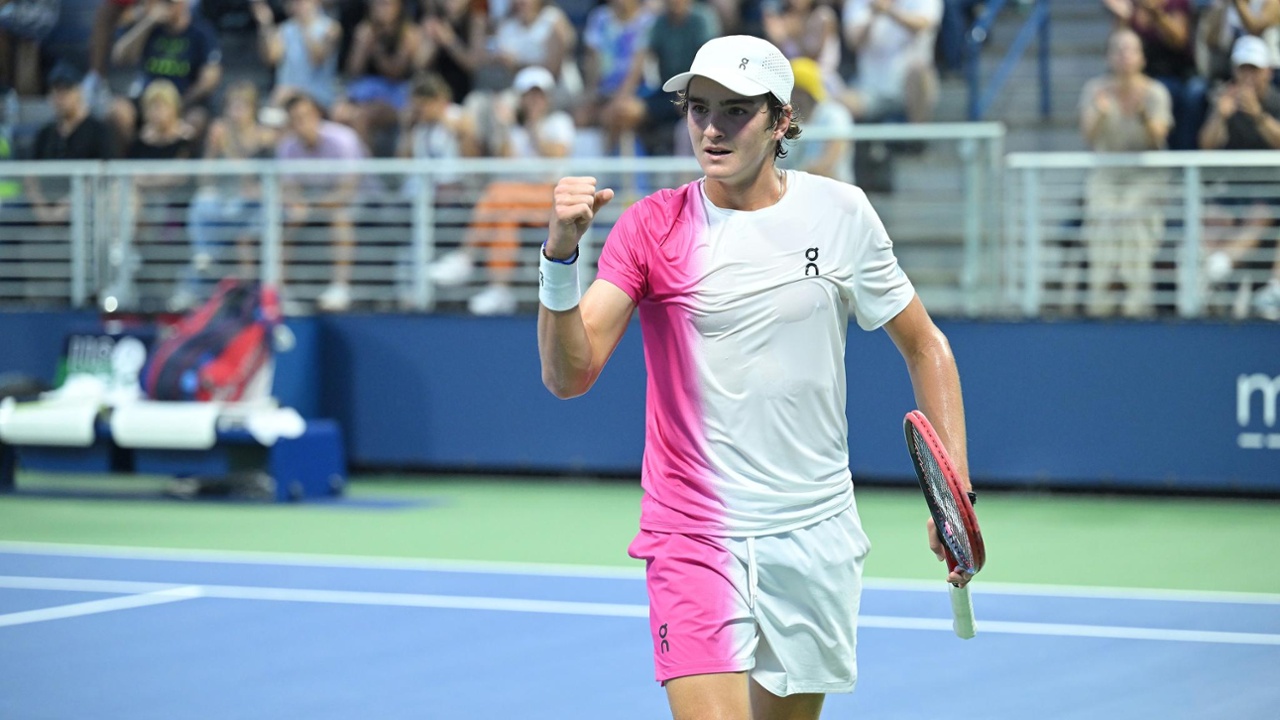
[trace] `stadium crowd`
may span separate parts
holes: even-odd
[[[958,72],[964,33],[982,4],[969,0],[239,0],[99,0],[79,58],[40,44],[79,1],[37,0],[0,0],[0,92],[48,96],[56,117],[22,146],[17,156],[39,159],[144,158],[551,157],[572,154],[667,155],[691,152],[676,109],[660,82],[687,68],[700,44],[717,35],[743,33],[767,37],[792,60],[797,84],[796,107],[806,127],[849,127],[855,122],[930,120],[938,100],[939,73]],[[1110,14],[1117,29],[1108,42],[1109,73],[1084,87],[1079,118],[1085,143],[1098,151],[1280,148],[1280,98],[1271,67],[1280,64],[1280,0],[1101,0],[1098,12]],[[1140,176],[1094,176],[1086,194],[1086,247],[1092,249],[1089,287],[1150,288],[1150,260],[1163,218],[1130,210],[1149,206]],[[487,295],[471,303],[476,312],[506,312],[515,308],[503,276],[513,265],[511,229],[545,215],[548,199],[541,183],[495,183],[483,192],[467,242],[432,268],[438,282],[462,276],[484,250],[492,283]],[[1265,247],[1271,208],[1220,204],[1209,220],[1217,228],[1209,267],[1220,279]],[[304,225],[317,208],[329,207],[335,259],[333,282],[319,300],[323,310],[348,307],[352,222],[337,201],[350,187],[297,187],[320,195],[312,203],[288,202],[285,222]],[[194,189],[189,226],[198,259],[213,219],[237,213],[251,230],[258,210],[237,200],[234,187]],[[785,161],[789,166],[852,181],[852,146],[849,142],[804,143]],[[31,181],[27,191],[42,222],[65,220],[66,205]],[[1148,290],[1136,290],[1121,308],[1130,315],[1149,307]],[[1280,308],[1280,264],[1260,297]],[[1089,311],[1102,315],[1112,311],[1096,292]]]

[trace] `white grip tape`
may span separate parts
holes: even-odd
[[[953,614],[953,628],[957,636],[963,639],[973,638],[976,634],[976,624],[972,606],[969,586],[959,587],[949,584],[949,590]]]
[[[577,306],[581,298],[577,263],[567,264],[553,262],[540,253],[539,272],[539,301],[551,311],[567,311]]]

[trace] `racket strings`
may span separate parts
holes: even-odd
[[[974,570],[974,555],[960,510],[947,482],[945,474],[925,439],[914,426],[910,429],[913,437],[914,454],[922,472],[930,504],[938,510],[944,521],[937,530],[958,564],[964,569],[971,572]]]

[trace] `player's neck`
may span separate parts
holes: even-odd
[[[704,191],[709,201],[718,208],[739,211],[752,211],[766,208],[779,203],[786,190],[786,177],[784,172],[778,169],[771,163],[767,163],[758,175],[746,183],[736,182],[730,179],[719,179],[707,178],[703,184]]]

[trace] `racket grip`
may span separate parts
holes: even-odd
[[[968,586],[960,587],[949,585],[949,590],[953,614],[953,628],[957,636],[963,639],[972,639],[976,634],[976,624],[971,601],[970,590]]]

